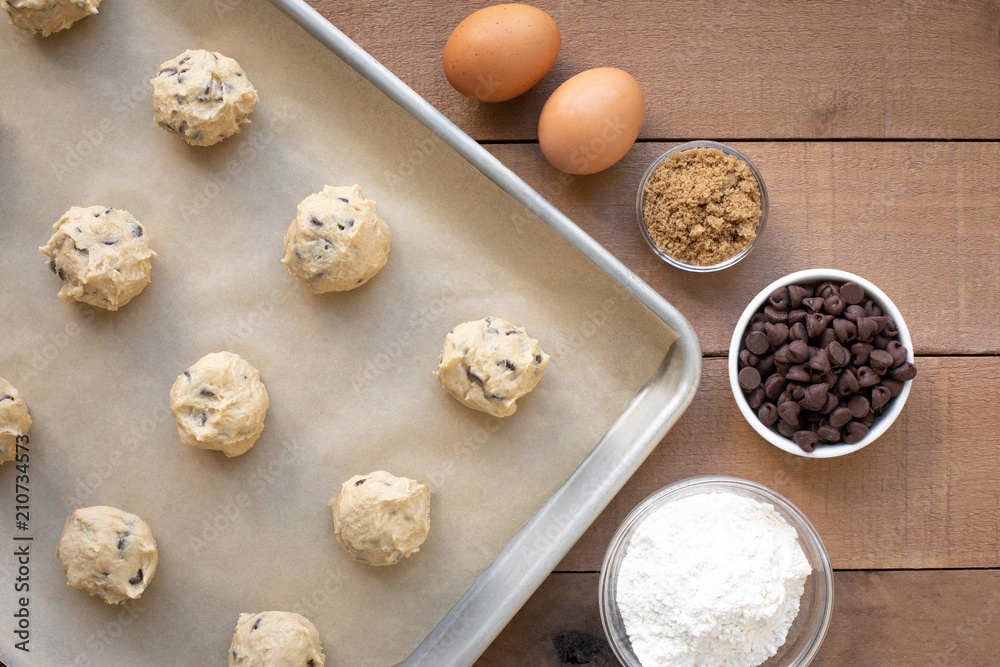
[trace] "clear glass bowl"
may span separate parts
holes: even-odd
[[[641,233],[649,246],[657,256],[672,266],[691,272],[712,272],[728,268],[746,257],[764,232],[768,216],[769,201],[766,187],[763,178],[752,162],[741,152],[727,145],[711,141],[704,140],[685,143],[670,149],[651,164],[641,179],[637,195],[636,206],[637,219]],[[756,180],[761,198],[761,216],[754,240],[744,249],[729,259],[714,265],[697,265],[684,262],[672,257],[659,248],[651,237],[644,219],[644,198],[646,186],[653,172],[662,162],[675,153],[699,147],[713,148],[734,156],[746,164]]]
[[[828,554],[820,537],[806,516],[781,495],[759,484],[738,478],[721,476],[704,476],[687,479],[663,488],[648,497],[629,514],[615,533],[606,553],[599,579],[599,605],[602,624],[607,638],[618,660],[626,667],[643,667],[633,651],[616,602],[618,574],[632,536],[644,520],[667,503],[700,493],[731,493],[769,504],[797,531],[799,543],[813,571],[807,579],[798,614],[790,628],[785,642],[775,655],[763,663],[763,667],[803,667],[812,661],[824,639],[831,620],[833,605],[833,573]]]

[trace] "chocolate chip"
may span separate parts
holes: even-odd
[[[746,348],[751,351],[751,353],[758,355],[764,354],[769,351],[769,346],[767,336],[761,332],[752,332],[747,335],[745,340]]]
[[[897,397],[902,391],[904,384],[903,382],[888,377],[884,377],[879,385],[885,388],[890,392],[891,397]]]
[[[312,215],[310,218],[310,222],[315,226],[316,226],[320,227],[324,225],[324,223]]]
[[[790,424],[783,420],[779,420],[776,427],[779,433],[785,437],[789,438],[793,437],[795,431],[798,430],[797,425]]]
[[[787,380],[795,382],[808,382],[813,378],[810,372],[804,364],[794,364],[785,375]]]
[[[469,380],[483,388],[485,380],[474,373],[473,373],[471,369],[466,369],[466,374]]]
[[[824,424],[817,427],[816,432],[817,436],[822,440],[830,443],[834,443],[841,440],[841,433],[839,429],[828,424]]]
[[[830,413],[829,421],[830,425],[838,429],[844,426],[851,420],[853,416],[850,410],[845,406],[837,408]]]
[[[56,272],[59,278],[64,281],[67,279],[66,275],[64,271],[61,267],[58,267]]]
[[[824,300],[832,295],[838,295],[840,291],[840,287],[836,283],[829,281],[824,281],[817,286],[815,291],[816,295],[822,297]]]
[[[784,323],[765,323],[765,332],[767,341],[772,347],[776,348],[783,344],[788,340],[789,332],[789,327]]]
[[[893,340],[887,345],[885,349],[892,357],[892,366],[897,367],[906,362],[908,353],[907,349],[898,341]]]
[[[213,398],[215,397],[215,393],[208,389],[202,388],[200,391],[200,395]]]
[[[810,453],[814,451],[819,440],[819,436],[815,432],[807,430],[794,431],[793,438],[797,445],[805,452]]]
[[[824,300],[823,309],[826,313],[832,316],[837,316],[841,314],[846,306],[846,305],[842,298],[838,295],[832,295]]]
[[[883,334],[891,338],[897,336],[899,332],[897,326],[895,322],[891,316],[886,316],[887,320],[885,328],[883,330]]]
[[[863,307],[856,305],[847,306],[841,315],[850,321],[855,322],[862,317],[866,316]]]
[[[804,323],[808,315],[808,313],[804,310],[799,309],[795,310],[789,311],[788,316],[788,322],[789,326],[799,323]]]
[[[796,402],[792,400],[788,400],[778,405],[778,414],[782,420],[791,424],[798,425],[799,421],[799,416],[801,412],[801,406]]]
[[[117,548],[119,552],[124,552],[127,544],[127,539],[131,533],[125,532],[122,533],[119,533],[118,537]]]
[[[811,313],[819,312],[824,307],[825,299],[821,297],[809,297],[802,300],[802,305]]]
[[[860,366],[868,364],[870,360],[870,354],[874,350],[873,346],[867,343],[857,342],[852,345],[850,349],[852,356],[851,363],[856,366]]]
[[[5,394],[1,396],[0,397],[0,401],[8,400],[12,400],[13,402],[13,397],[9,394]]]
[[[788,344],[788,360],[794,364],[801,364],[808,360],[808,346],[806,342],[802,340],[794,340]]]
[[[252,627],[251,626],[251,631],[253,631],[259,628],[260,623],[264,615],[260,615],[255,621]]]
[[[819,313],[808,314],[806,321],[806,325],[807,335],[811,338],[818,337],[833,319],[832,316]]]
[[[840,289],[840,295],[845,303],[853,305],[862,303],[865,297],[864,288],[856,282],[851,281],[843,284]]]
[[[778,419],[778,413],[777,408],[772,402],[765,402],[760,407],[757,413],[759,420],[766,426],[772,426]]]
[[[761,376],[758,370],[752,367],[746,367],[741,370],[738,375],[738,381],[740,386],[744,392],[749,392],[758,388],[761,383]]]
[[[850,353],[837,341],[833,341],[825,348],[829,362],[832,368],[839,368],[845,366],[850,360]]]
[[[761,375],[762,378],[766,377],[774,372],[775,368],[773,355],[766,355],[768,356],[758,358],[758,362],[755,366]]]
[[[897,367],[892,369],[888,374],[891,379],[902,382],[911,380],[915,377],[917,370],[914,364],[910,362],[907,362]]]
[[[756,366],[759,362],[759,358],[755,355],[751,353],[749,349],[743,348],[740,352],[738,357],[740,368],[751,366]]]
[[[787,384],[785,378],[777,374],[774,374],[767,378],[764,383],[766,396],[770,399],[773,400],[777,399],[780,395],[782,395]]]
[[[843,439],[845,443],[854,444],[861,441],[867,434],[870,428],[864,424],[857,421],[852,421],[845,426],[843,433]]]
[[[839,399],[833,392],[827,392],[826,401],[820,411],[821,415],[829,415],[839,404]],[[829,382],[827,386],[832,386]]]
[[[184,376],[190,380],[191,378],[191,376],[190,371],[186,370],[183,373]]]
[[[812,293],[809,289],[799,285],[790,285],[788,288],[789,302],[792,308],[795,309],[799,308],[802,304],[804,299],[809,297]]]
[[[881,308],[871,299],[869,299],[864,302],[863,306],[867,315],[873,317],[883,316],[883,312]]]
[[[884,350],[876,349],[871,352],[869,356],[869,364],[874,372],[880,375],[884,375],[894,361],[890,353]]]
[[[858,319],[857,323],[858,339],[863,342],[871,342],[877,333],[881,330],[875,318],[865,316]]]
[[[777,309],[770,305],[765,307],[764,313],[765,320],[772,323],[787,322],[788,318],[788,313],[784,311]]]
[[[796,322],[789,327],[789,340],[802,340],[804,341],[808,339],[806,328],[803,322]]]
[[[133,585],[137,585],[143,582],[143,573],[142,569],[139,569],[135,576],[134,576],[128,580],[129,584]]]
[[[132,228],[132,232],[134,237],[138,238],[143,236],[143,229],[141,225],[137,223],[135,223]]]
[[[511,371],[516,372],[516,366],[513,361],[508,359],[505,359],[498,362],[498,366],[503,366],[507,368],[507,370]]]
[[[367,478],[362,478],[354,483],[354,486],[359,486],[363,484],[367,481]]]
[[[750,408],[756,410],[762,406],[766,399],[766,395],[762,386],[758,386],[747,394],[746,399]]]
[[[872,388],[871,399],[871,406],[873,410],[877,411],[886,405],[891,397],[889,389],[881,385]]]
[[[837,340],[836,334],[832,326],[824,330],[821,334],[815,341],[816,346],[822,348],[826,348],[833,342]]]
[[[808,364],[809,368],[822,374],[828,373],[833,368],[829,358],[828,353],[826,349],[821,349],[814,354],[810,359]]]
[[[847,343],[855,340],[858,336],[858,330],[856,325],[852,322],[846,319],[835,319],[833,322],[833,327],[837,340],[841,343]]]
[[[850,368],[844,370],[837,384],[836,393],[842,397],[846,397],[857,392],[860,388],[857,378]]]
[[[769,297],[769,301],[774,308],[783,310],[787,309],[789,302],[789,295],[787,287],[782,286],[774,290]]]
[[[859,386],[863,388],[870,387],[877,385],[881,380],[880,376],[867,366],[861,366],[857,372],[857,378]]]
[[[542,359],[541,355],[536,355],[535,357],[535,361],[537,364],[541,364],[542,360]]]
[[[818,411],[822,409],[826,402],[829,385],[821,383],[811,385],[805,389],[803,398],[799,402],[801,408],[805,410],[814,411]]]
[[[868,399],[861,395],[854,395],[847,401],[847,407],[851,414],[856,419],[860,419],[869,413],[871,409]]]
[[[202,412],[200,413],[201,425],[203,425],[204,426],[207,422],[208,417],[206,412]]]

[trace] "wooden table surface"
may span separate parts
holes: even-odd
[[[836,571],[834,620],[815,665],[997,665],[1000,656],[1000,305],[1000,1],[935,2],[931,0],[767,2],[539,0],[535,4],[554,16],[563,37],[558,63],[539,85],[516,100],[490,105],[463,98],[448,85],[441,67],[441,54],[450,31],[482,2],[417,0],[398,2],[310,0],[329,19],[550,200],[678,308],[693,323],[704,353],[704,372],[699,392],[685,415],[480,660],[478,665],[616,665],[603,637],[597,610],[597,573],[612,532],[637,502],[664,485],[697,474],[732,474],[767,485],[790,499],[814,522],[826,544]],[[860,274],[881,287],[902,311],[912,334],[919,372],[902,416],[877,443],[853,455],[831,460],[808,460],[783,453],[762,440],[741,418],[729,389],[725,355],[732,329],[746,303],[770,281],[797,269],[831,267]],[[766,180],[771,200],[768,228],[751,255],[737,266],[715,274],[693,275],[665,266],[645,246],[633,215],[637,181],[652,159],[679,142],[711,138],[735,145],[755,162]],[[646,115],[639,141],[618,165],[593,176],[567,176],[546,163],[537,144],[537,118],[547,96],[567,77],[594,66],[619,66],[638,78],[646,98]]]

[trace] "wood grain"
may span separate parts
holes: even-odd
[[[733,144],[753,161],[764,177],[771,203],[766,228],[751,254],[736,266],[714,274],[692,274],[668,266],[650,251],[639,232],[634,202],[643,171],[674,143],[637,143],[621,163],[601,173],[584,177],[569,176],[547,164],[536,145],[488,145],[489,150],[658,291],[693,323],[705,355],[726,354],[736,321],[753,296],[773,280],[796,270],[821,267],[843,269],[871,280],[890,297],[904,315],[918,354],[1000,354],[1000,155],[999,143],[758,142]]]
[[[441,56],[450,31],[467,15],[489,3],[482,0],[404,2],[309,0],[320,12],[472,136],[480,140],[534,140],[541,105],[561,82],[586,68],[611,65],[633,73],[644,89],[647,113],[642,138],[998,138],[1000,128],[1000,4],[996,0],[876,2],[853,0],[735,2],[713,3],[702,0],[609,2],[586,0],[541,0],[531,3],[551,13],[562,33],[562,47],[555,67],[534,89],[510,102],[491,105],[464,98],[450,87],[443,75]]]
[[[830,630],[812,667],[898,667],[902,665],[983,667],[996,664],[1000,638],[995,631],[1000,614],[1000,572],[993,570],[967,571],[928,571],[852,571],[835,573],[834,610]],[[604,641],[597,605],[597,573],[553,573],[478,661],[476,667],[562,667],[566,665],[619,666]]]
[[[599,571],[609,540],[624,517],[644,498],[666,484],[693,476],[713,474],[732,475],[761,483],[788,497],[816,525],[836,569],[915,568],[995,568],[1000,566],[1000,424],[997,402],[1000,397],[1000,358],[926,357],[917,358],[918,373],[908,400],[898,420],[877,442],[853,454],[828,460],[806,459],[782,452],[755,433],[739,413],[730,389],[725,359],[706,359],[701,387],[686,413],[556,569],[562,571]]]

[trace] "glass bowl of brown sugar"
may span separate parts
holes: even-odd
[[[694,141],[674,147],[655,160],[645,172],[638,189],[636,207],[640,231],[653,252],[670,265],[692,272],[712,272],[730,267],[747,256],[764,230],[768,214],[768,194],[763,178],[750,160],[735,148],[714,141]]]

